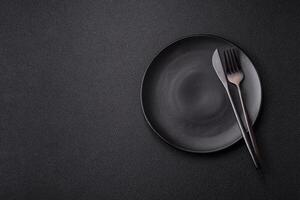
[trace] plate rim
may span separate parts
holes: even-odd
[[[251,59],[240,46],[231,41],[220,36],[219,36],[212,34],[191,34],[193,35],[184,36],[177,39],[173,41],[157,52],[143,74],[141,83],[140,88],[140,104],[144,118],[151,129],[157,135],[166,143],[171,146],[177,149],[187,152],[199,154],[212,153],[220,151],[225,149],[233,145],[242,139],[242,135],[241,135],[236,139],[229,143],[220,147],[212,149],[213,150],[193,150],[186,148],[183,147],[170,142],[160,134],[159,133],[152,125],[145,112],[143,101],[143,88],[146,75],[151,66],[155,61],[158,56],[164,51],[176,43],[185,39],[191,38],[202,37],[206,37],[210,38],[219,39],[231,44],[232,44],[237,47],[241,52],[247,56],[253,66],[254,70],[257,74],[258,80],[260,87],[260,99],[257,113],[253,120],[252,125],[254,125],[257,119],[260,114],[262,105],[262,101],[263,97],[261,80],[256,68]]]

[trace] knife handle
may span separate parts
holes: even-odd
[[[236,109],[235,105],[233,101],[230,93],[228,89],[226,91],[228,95],[231,105],[239,127],[245,142],[248,150],[255,166],[257,168],[259,168],[259,162],[256,156],[251,147],[251,142],[247,136],[244,129],[240,118]]]

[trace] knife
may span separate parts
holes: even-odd
[[[213,54],[212,59],[212,64],[215,71],[218,77],[225,89],[227,94],[232,108],[237,121],[239,127],[245,142],[248,150],[250,154],[256,168],[258,168],[259,167],[258,160],[252,148],[251,147],[251,142],[247,136],[242,124],[241,120],[238,113],[235,105],[232,99],[232,97],[229,90],[228,85],[227,79],[224,71],[221,59],[219,53],[218,49],[216,49]]]

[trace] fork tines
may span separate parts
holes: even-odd
[[[231,49],[226,49],[223,51],[225,64],[225,69],[226,73],[231,74],[236,72],[241,71],[241,68],[238,57],[238,53],[236,49],[234,48],[229,48]]]

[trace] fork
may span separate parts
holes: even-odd
[[[246,127],[248,131],[252,146],[253,149],[255,153],[255,155],[253,158],[257,164],[257,168],[259,163],[258,160],[260,157],[257,145],[253,131],[251,122],[250,121],[248,113],[245,107],[240,86],[240,85],[244,78],[244,74],[241,68],[241,66],[238,57],[238,53],[236,49],[230,48],[232,49],[228,49],[224,50],[225,70],[226,75],[229,82],[235,85],[238,91],[238,93],[245,121]],[[245,141],[247,140],[244,136]]]

